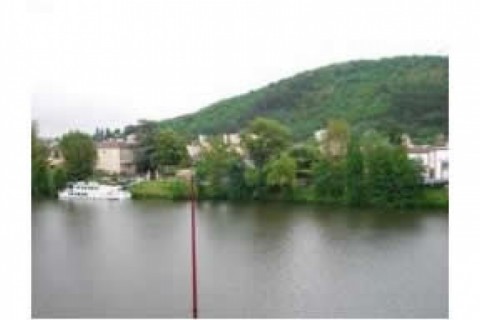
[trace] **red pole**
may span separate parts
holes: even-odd
[[[195,192],[194,188],[193,175],[191,181],[191,234],[192,256],[192,297],[193,307],[192,318],[197,318],[197,282],[196,249],[196,227],[195,204]]]

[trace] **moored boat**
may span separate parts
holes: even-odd
[[[100,184],[96,182],[86,182],[80,181],[73,183],[69,183],[66,188],[58,193],[58,198],[63,200],[76,199],[101,199],[114,200],[127,199],[131,197],[130,193],[119,186],[105,185]]]

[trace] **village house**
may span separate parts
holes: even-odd
[[[102,171],[109,174],[127,175],[130,176],[135,175],[136,171],[135,160],[135,149],[137,145],[134,137],[130,136],[124,140],[122,139],[101,141],[96,143],[97,155],[96,170]]]
[[[198,135],[197,139],[191,142],[186,146],[188,155],[193,161],[197,161],[199,158],[203,148],[208,148],[209,144],[205,135]]]
[[[197,139],[196,139],[187,145],[187,150],[188,154],[193,161],[198,160],[203,149],[207,149],[211,146],[206,135],[198,135]],[[222,142],[227,145],[233,148],[233,150],[242,155],[245,153],[241,147],[241,139],[240,134],[236,133],[227,133],[221,135]]]
[[[444,183],[448,183],[449,177],[449,151],[448,142],[443,143],[443,145],[429,146],[431,145],[414,145],[408,135],[402,135],[402,142],[406,149],[409,158],[419,161],[424,169],[423,174],[424,182],[429,184]]]

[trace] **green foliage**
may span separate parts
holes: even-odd
[[[40,140],[37,135],[37,128],[35,123],[33,122],[31,132],[31,198],[52,197],[56,196],[57,191],[65,187],[67,180],[65,171],[63,167],[54,168],[50,168],[47,161],[48,153],[48,149]]]
[[[229,187],[227,191],[227,198],[231,200],[246,200],[251,198],[252,192],[252,188],[248,186],[245,178],[245,174],[247,169],[245,164],[243,160],[239,159],[235,159],[229,167],[229,170],[227,174],[229,178]]]
[[[263,171],[254,167],[247,167],[244,172],[244,178],[245,184],[251,192],[250,194],[251,198],[257,200],[261,199],[265,197],[266,191],[265,176]]]
[[[163,180],[145,181],[135,184],[130,187],[130,191],[133,198],[138,199],[157,199],[184,200],[190,198],[190,190],[189,183],[181,179],[174,178],[172,179]]]
[[[323,199],[334,199],[342,203],[345,193],[346,168],[344,159],[333,161],[326,157],[321,157],[314,167],[314,179],[315,191],[318,198]]]
[[[52,169],[52,171],[53,187],[55,191],[55,192],[66,187],[67,182],[68,182],[66,170],[62,167],[59,167]]]
[[[139,145],[136,150],[135,157],[135,161],[136,167],[138,172],[142,173],[153,172],[157,169],[157,164],[155,160],[155,147],[154,140],[156,129],[156,124],[152,122],[146,121],[140,121],[140,123],[132,129],[132,125],[128,130],[130,131],[134,130],[139,140]],[[127,131],[127,128],[124,130]]]
[[[204,149],[199,160],[196,164],[196,176],[199,183],[199,191],[201,196],[208,198],[226,198],[231,187],[235,188],[234,184],[231,180],[230,174],[234,173],[232,168],[240,159],[236,153],[230,150],[228,146],[219,139],[212,139],[210,142],[210,147]],[[235,183],[241,183],[238,179],[239,176],[235,176]]]
[[[449,208],[449,203],[448,188],[444,187],[431,187],[429,188],[425,188],[422,193],[416,204],[416,207],[425,208]]]
[[[367,129],[375,129],[385,134],[392,130],[406,133],[422,142],[439,133],[448,133],[448,57],[434,56],[408,56],[375,60],[355,61],[331,65],[299,74],[245,94],[221,101],[202,109],[196,113],[160,122],[160,127],[167,127],[190,135],[203,134],[215,134],[238,131],[256,117],[267,117],[281,121],[292,130],[293,137],[298,140],[311,136],[314,131],[327,125],[327,119],[338,118],[347,120],[351,125],[352,132],[361,132]]]
[[[36,123],[32,123],[31,132],[31,193],[32,197],[36,198],[44,196],[49,196],[50,192],[49,177],[47,159],[47,155],[48,155],[46,146],[38,139]]]
[[[302,144],[290,145],[289,131],[276,121],[262,118],[252,122],[243,135],[247,142],[248,154],[256,164],[244,159],[218,137],[209,140],[209,147],[204,147],[199,159],[195,164],[196,182],[199,198],[205,199],[254,200],[273,200],[313,202],[328,204],[347,204],[353,206],[404,207],[414,207],[443,206],[448,205],[448,195],[426,191],[422,185],[421,170],[417,163],[409,159],[403,147],[398,145],[398,141],[373,129],[367,130],[362,134],[352,133],[347,122],[343,120],[329,121],[324,145],[310,140]],[[134,185],[131,190],[134,198],[151,198],[186,199],[189,195],[189,187],[186,181],[175,179],[145,182]],[[172,130],[164,130],[162,140],[156,136],[153,140],[165,155],[170,155],[182,143],[172,143],[172,141],[181,141]],[[170,159],[163,163],[174,163]]]
[[[379,147],[371,150],[366,156],[366,169],[368,173],[367,188],[371,204],[378,206],[401,207],[413,207],[422,191],[421,173],[420,168],[416,162],[408,159],[406,152],[400,147],[391,147]]]
[[[309,183],[312,177],[313,167],[320,157],[320,151],[318,145],[310,143],[307,143],[294,146],[288,151],[288,155],[295,159],[297,166],[297,178],[301,179],[307,183]]]
[[[367,198],[366,200],[365,186],[366,188],[365,180],[365,176],[363,155],[360,149],[360,146],[357,138],[352,138],[349,143],[346,162],[346,201],[349,205],[354,206],[360,206],[365,205]]]
[[[255,162],[255,164],[261,168],[269,159],[278,155],[287,148],[291,141],[290,142],[291,137],[290,130],[279,122],[275,120],[264,118],[257,118],[250,122],[246,130],[243,135],[243,141],[251,159]]]
[[[291,157],[284,153],[277,158],[271,160],[267,163],[265,167],[266,177],[266,185],[273,190],[282,192],[291,190],[295,187],[296,183],[296,177],[297,165],[295,160]]]
[[[64,162],[67,178],[70,181],[85,180],[93,174],[97,155],[95,146],[92,138],[87,134],[76,131],[70,132],[62,136],[60,143],[60,149],[65,160]]]
[[[152,159],[155,166],[163,171],[163,173],[172,173],[173,170],[180,165],[185,164],[188,159],[188,155],[186,147],[186,143],[180,135],[171,129],[162,129],[156,133],[153,139],[153,152]]]

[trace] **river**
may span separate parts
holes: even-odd
[[[339,209],[307,205],[210,202],[198,203],[198,240],[199,316],[207,318],[271,317],[286,318],[321,318],[448,317],[448,214],[444,212],[397,212]],[[32,203],[32,317],[47,317],[182,318],[190,316],[191,301],[190,280],[190,208],[188,202],[148,201],[45,201]]]

